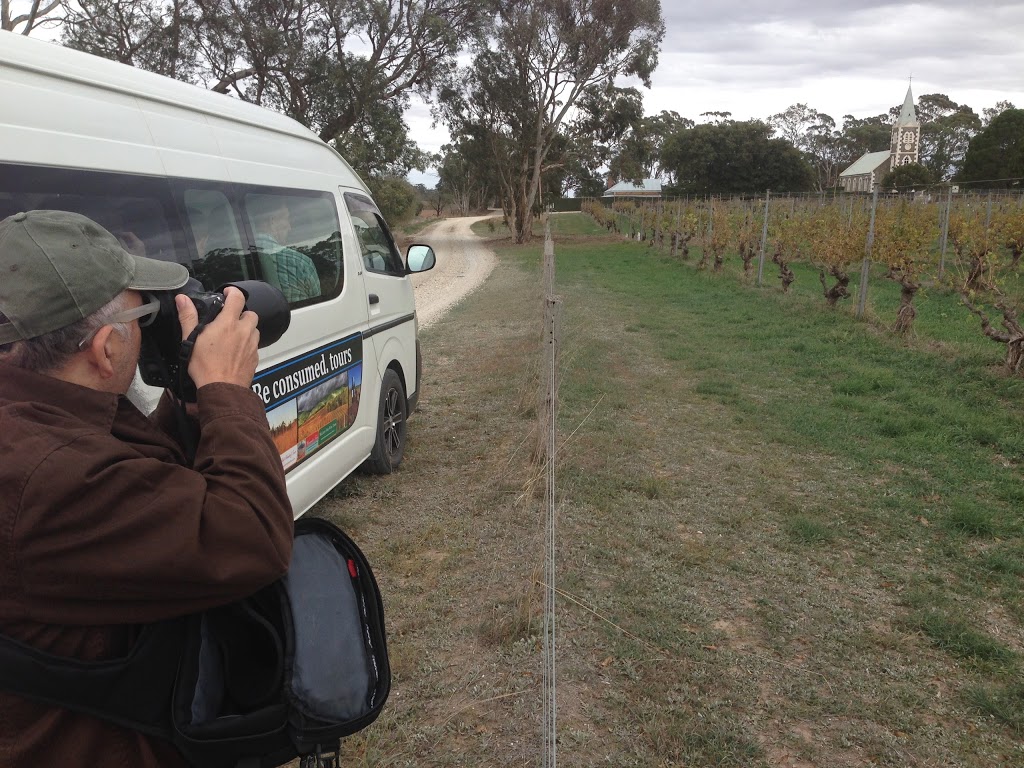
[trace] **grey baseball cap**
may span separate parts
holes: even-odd
[[[181,288],[189,278],[188,270],[180,264],[135,256],[124,249],[113,235],[91,219],[76,213],[63,211],[37,210],[18,213],[0,221],[0,312],[7,319],[0,318],[0,344],[29,339],[66,327],[97,311],[125,289],[153,291]]]

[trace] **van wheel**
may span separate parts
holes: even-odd
[[[366,463],[366,470],[376,474],[388,474],[397,469],[403,459],[407,428],[407,403],[403,386],[399,376],[389,368],[383,375],[378,415],[376,442],[369,458]]]

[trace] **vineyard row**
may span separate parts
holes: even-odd
[[[850,296],[851,275],[859,264],[862,268],[859,315],[863,310],[868,262],[884,265],[886,276],[900,286],[900,304],[893,330],[900,335],[911,332],[916,314],[914,299],[925,283],[940,285],[953,292],[976,318],[985,337],[1006,346],[1005,364],[1015,375],[1024,372],[1024,327],[1020,318],[1024,303],[1019,281],[1024,242],[1024,197],[949,196],[940,200],[907,196],[879,200],[859,197],[829,198],[722,199],[661,201],[616,201],[610,208],[599,201],[585,201],[581,209],[608,230],[668,252],[672,258],[688,260],[692,246],[701,250],[697,268],[722,271],[727,254],[737,254],[747,275],[761,283],[766,260],[775,264],[786,293],[796,277],[790,265],[798,261],[812,265],[818,272],[826,305],[833,306]]]

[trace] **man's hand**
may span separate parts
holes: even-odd
[[[198,388],[210,383],[223,382],[250,387],[258,362],[259,333],[256,327],[258,318],[253,311],[243,311],[245,303],[244,294],[234,286],[225,289],[225,304],[219,315],[201,331],[196,339],[188,369],[188,373]],[[192,301],[180,293],[175,299],[184,340],[198,325],[198,316]]]

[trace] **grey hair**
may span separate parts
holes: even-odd
[[[130,323],[106,323],[109,317],[128,308],[128,292],[121,292],[105,305],[85,318],[68,326],[34,338],[0,345],[0,362],[37,373],[48,374],[60,370],[80,351],[79,344],[83,339],[106,325],[110,325],[126,339],[130,334]]]

